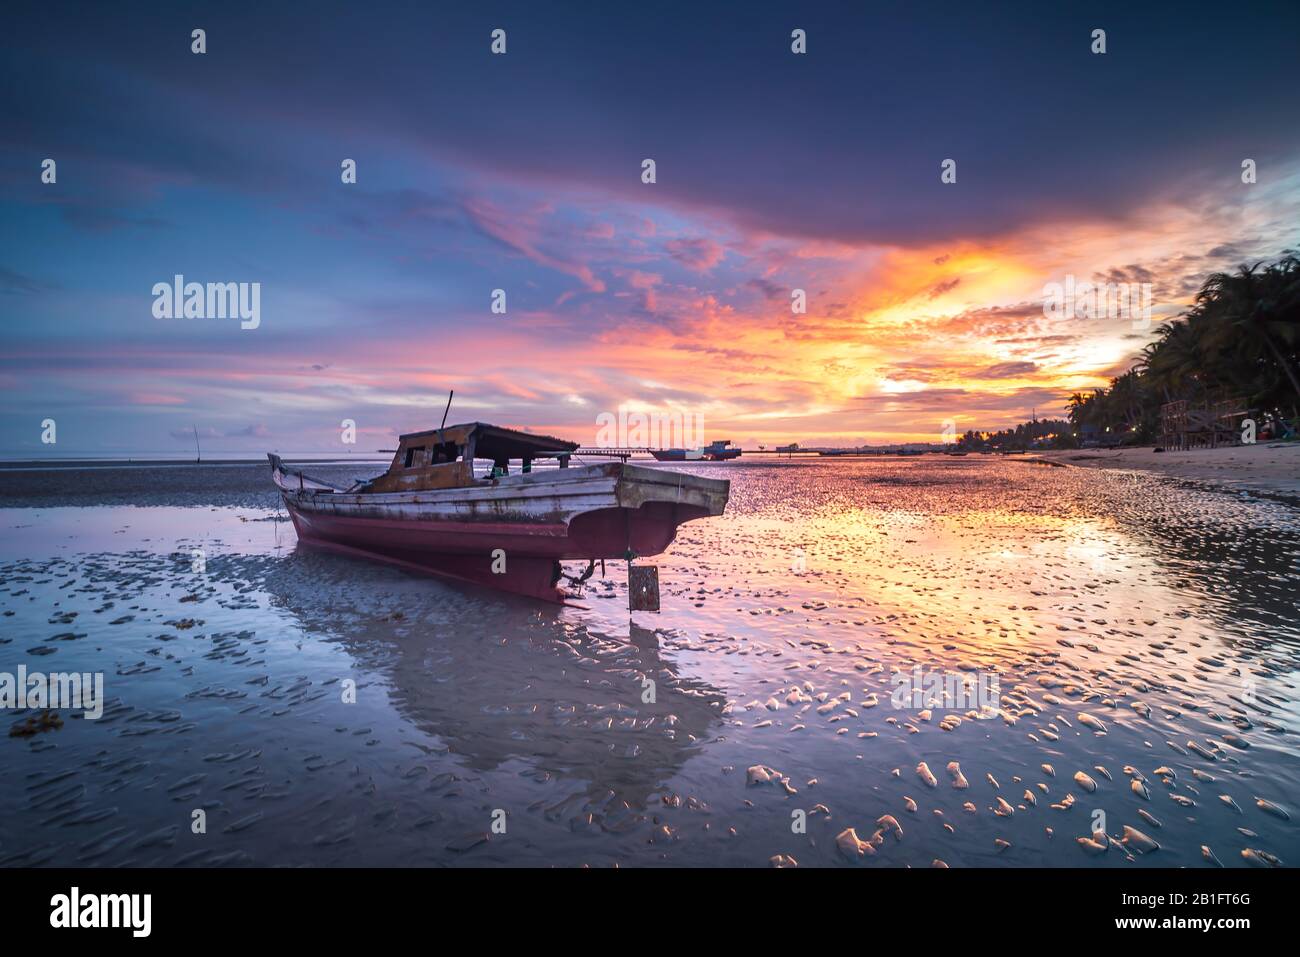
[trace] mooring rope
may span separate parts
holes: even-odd
[[[595,559],[590,559],[587,568],[580,577],[571,576],[564,572],[561,565],[561,577],[576,585],[581,585],[591,578],[594,572],[595,564]]]

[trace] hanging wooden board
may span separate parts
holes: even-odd
[[[628,565],[629,611],[651,611],[658,612],[660,608],[659,583],[657,566],[644,565],[640,566]]]

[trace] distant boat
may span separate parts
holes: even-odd
[[[691,450],[681,449],[652,450],[651,454],[659,461],[722,461],[734,459],[740,457],[742,453],[741,449],[730,447],[730,440],[718,440],[707,446]]]
[[[403,435],[387,472],[344,489],[286,466],[278,455],[267,454],[274,478],[302,543],[551,601],[563,601],[561,560],[588,559],[587,577],[598,560],[651,556],[665,551],[683,522],[723,513],[729,494],[729,481],[617,462],[570,468],[568,463],[578,444],[475,422]],[[533,471],[534,461],[554,458],[561,467]],[[493,462],[490,472],[476,472],[476,458]],[[510,462],[520,462],[520,471],[511,475]]]

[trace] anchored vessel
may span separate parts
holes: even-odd
[[[706,446],[692,450],[678,449],[652,450],[651,454],[659,461],[724,461],[740,457],[742,453],[740,449],[731,447],[730,440],[718,440]]]
[[[588,560],[587,578],[597,560],[634,558],[659,554],[671,543],[681,522],[724,513],[730,482],[621,462],[569,467],[578,444],[476,422],[403,435],[386,473],[343,489],[285,466],[278,455],[268,454],[272,472],[301,541],[332,550],[553,601],[562,601],[560,560]],[[558,467],[533,469],[538,460],[554,460]],[[490,470],[475,460],[491,461]]]

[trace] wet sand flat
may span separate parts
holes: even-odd
[[[1287,502],[1122,470],[1061,469],[973,455],[961,459],[752,462],[687,467],[734,483],[726,516],[686,524],[659,564],[664,612],[629,616],[622,564],[591,580],[578,607],[552,607],[301,548],[261,466],[212,466],[224,473],[86,477],[74,506],[0,482],[0,670],[103,672],[107,705],[98,721],[63,712],[63,725],[8,737],[32,713],[1,711],[0,865],[744,866],[1267,867],[1299,860],[1296,676],[1300,653],[1300,511]],[[939,677],[938,698],[899,693],[909,676]],[[365,473],[351,465],[316,469],[327,478]],[[995,695],[955,697],[974,685]]]

